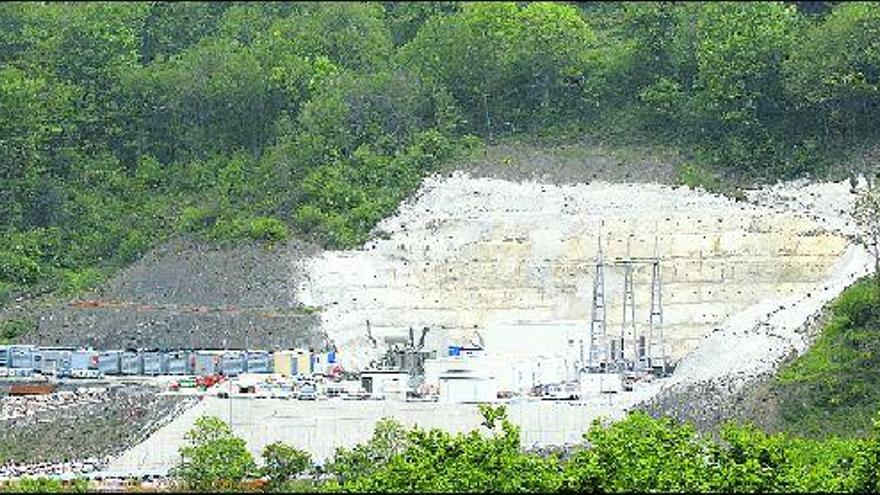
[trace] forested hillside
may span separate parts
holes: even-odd
[[[312,236],[330,247],[355,246],[366,239],[372,226],[418,186],[421,177],[437,166],[488,142],[519,137],[559,136],[617,142],[657,143],[682,149],[691,159],[684,178],[692,182],[714,174],[747,181],[821,174],[836,155],[876,140],[880,118],[880,5],[869,3],[600,3],[578,4],[528,3],[200,3],[108,3],[3,3],[0,15],[0,303],[44,293],[70,294],[91,286],[169,236],[185,232],[222,242],[252,239],[275,241],[291,235]],[[14,321],[1,328],[9,336],[19,329]]]

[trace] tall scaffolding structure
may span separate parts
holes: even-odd
[[[605,368],[608,360],[607,352],[606,316],[604,290],[604,265],[600,232],[598,239],[598,253],[594,272],[592,298],[592,305],[587,366],[589,370],[594,371]]]

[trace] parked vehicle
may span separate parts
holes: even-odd
[[[299,392],[298,397],[299,400],[318,400],[317,388],[312,384],[308,383],[302,386]]]

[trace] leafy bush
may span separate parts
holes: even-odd
[[[80,479],[75,480],[71,483],[64,483],[56,479],[40,477],[36,478],[24,478],[9,482],[4,485],[0,485],[0,492],[5,493],[87,493],[93,490],[88,480]]]
[[[0,281],[9,282],[19,284],[30,284],[36,282],[39,278],[42,272],[42,267],[38,260],[26,255],[8,251],[0,251]]]
[[[0,120],[0,285],[5,293],[44,288],[85,289],[92,284],[70,279],[114,271],[173,234],[188,231],[223,243],[250,240],[280,241],[292,234],[308,234],[332,247],[352,247],[368,239],[376,224],[417,188],[422,177],[473,145],[475,137],[550,140],[564,134],[606,141],[674,147],[691,156],[692,167],[682,170],[682,183],[736,196],[727,179],[748,182],[822,174],[840,153],[878,140],[877,45],[880,11],[873,3],[836,4],[819,18],[805,11],[804,3],[622,3],[584,6],[556,3],[425,4],[203,4],[125,3],[76,5],[31,2],[0,9]]]
[[[266,446],[261,453],[264,460],[264,466],[261,471],[264,476],[268,477],[268,489],[272,491],[285,491],[298,476],[304,473],[312,467],[311,456],[305,452],[280,442],[276,442]]]
[[[804,435],[823,437],[829,434],[853,436],[867,433],[871,428],[871,418],[880,400],[880,371],[876,371],[880,361],[880,303],[870,279],[864,279],[846,289],[831,305],[827,321],[815,343],[804,355],[780,370],[774,389],[781,399],[780,408],[781,416],[790,430]]]
[[[36,327],[36,322],[32,320],[22,319],[13,319],[0,322],[0,344],[11,342],[15,340],[19,336]]]
[[[323,469],[324,476],[298,480],[312,465],[307,453],[277,442],[264,448],[265,467],[258,472],[269,479],[267,490],[313,490],[336,492],[495,492],[546,492],[550,491],[605,492],[659,491],[664,492],[807,492],[876,491],[880,461],[880,412],[870,435],[864,439],[844,439],[810,440],[781,433],[769,435],[750,425],[725,424],[718,439],[698,434],[691,425],[679,424],[669,418],[656,419],[638,411],[610,424],[597,419],[585,435],[586,442],[565,459],[554,453],[539,455],[522,451],[519,429],[509,421],[504,407],[482,405],[483,431],[452,434],[436,429],[406,428],[390,418],[379,421],[370,440],[351,449],[339,448]],[[249,475],[256,475],[241,444],[217,418],[202,418],[188,438],[206,450],[197,454],[190,449],[178,473],[188,466],[189,488],[233,489]],[[196,458],[206,466],[203,471],[192,467]]]
[[[235,436],[229,426],[218,418],[204,416],[197,419],[194,427],[186,436],[189,444],[180,448],[181,463],[172,470],[171,476],[182,481],[187,489],[199,491],[235,490],[245,479],[253,476],[257,472],[256,465],[243,440]]]

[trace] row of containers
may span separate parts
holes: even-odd
[[[306,350],[263,351],[217,350],[178,350],[170,351],[148,350],[114,350],[100,351],[88,349],[46,348],[23,346],[0,346],[0,368],[5,368],[8,376],[26,376],[34,372],[61,377],[88,377],[98,375],[201,375],[222,374],[226,376],[236,376],[243,373],[276,373],[286,376],[310,376],[316,373],[329,374],[337,370],[335,352],[317,352]]]

